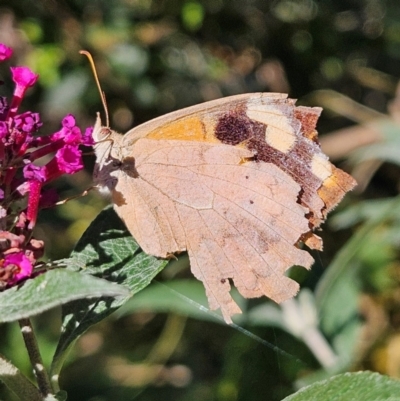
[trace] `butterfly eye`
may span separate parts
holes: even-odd
[[[101,127],[98,131],[94,131],[93,135],[93,139],[94,137],[96,143],[108,142],[112,145],[114,141],[113,142],[112,136],[113,132],[110,128],[106,127]]]
[[[101,130],[99,137],[100,135],[100,140],[104,140],[108,138],[111,134],[111,129],[107,127],[103,127]]]
[[[92,135],[95,142],[98,143],[104,141],[105,141],[111,136],[112,132],[112,131],[109,127],[101,126],[101,122],[98,118],[94,127],[93,133]]]

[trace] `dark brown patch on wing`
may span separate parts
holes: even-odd
[[[295,108],[294,113],[295,118],[301,122],[302,132],[305,137],[310,139],[317,143],[318,143],[318,139],[317,135],[316,126],[321,110],[322,109],[316,108],[311,108],[299,106]]]
[[[248,149],[254,152],[253,160],[274,164],[291,177],[300,185],[301,189],[298,196],[298,203],[309,209],[308,217],[311,229],[319,226],[325,218],[328,211],[338,203],[345,193],[354,186],[353,180],[345,173],[340,177],[333,176],[331,180],[329,178],[324,181],[314,174],[312,161],[315,156],[322,153],[319,143],[316,125],[321,109],[317,108],[293,107],[292,118],[300,122],[300,129],[295,133],[296,137],[295,145],[288,152],[283,152],[270,145],[266,141],[266,131],[268,127],[266,124],[252,120],[246,115],[246,106],[236,104],[234,108],[218,116],[215,128],[215,137],[225,144],[234,145],[244,143]],[[343,183],[343,188],[340,188],[340,183]]]
[[[310,229],[320,224],[322,217],[322,206],[317,193],[323,182],[312,173],[311,166],[313,156],[320,151],[315,129],[319,111],[318,109],[310,111],[306,108],[295,109],[294,114],[301,124],[301,132],[297,133],[296,143],[292,150],[286,153],[282,152],[268,144],[265,139],[265,135],[267,127],[265,124],[251,120],[246,114],[245,110],[236,108],[220,116],[215,127],[215,135],[222,143],[234,145],[245,142],[248,149],[255,152],[254,160],[256,160],[274,164],[293,178],[301,187],[301,192],[299,193],[298,202],[302,205],[310,209]],[[318,209],[315,204],[319,205]]]
[[[219,118],[215,128],[215,136],[223,143],[232,145],[236,145],[248,139],[253,136],[251,120],[241,111],[230,111]]]

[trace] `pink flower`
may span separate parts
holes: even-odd
[[[77,146],[69,145],[65,145],[64,147],[58,150],[55,157],[60,170],[68,174],[73,174],[78,171],[84,167],[82,161],[82,153]]]
[[[32,230],[35,225],[37,218],[39,206],[40,197],[42,186],[42,182],[35,180],[30,180],[29,183],[29,193],[27,210],[26,215],[28,222],[29,220],[28,229]]]
[[[33,179],[41,181],[44,176],[44,180],[43,183],[47,183],[55,179],[64,174],[73,174],[83,169],[82,153],[78,146],[80,145],[72,145],[63,143],[61,139],[59,139],[43,147],[31,154],[31,160],[34,160],[47,154],[51,151],[56,151],[55,157],[53,157],[40,171],[34,164],[28,164],[24,169],[24,177],[28,179]],[[37,177],[36,174],[40,174]]]
[[[43,125],[40,119],[39,113],[34,113],[27,111],[29,112],[22,113],[24,114],[17,115],[13,118],[15,128],[27,133],[32,133],[38,131],[41,126]]]
[[[28,180],[35,180],[43,183],[44,182],[46,181],[46,171],[45,167],[41,166],[37,166],[32,163],[29,163],[24,167],[23,172],[24,177]]]
[[[62,148],[67,144],[72,145],[80,145],[91,146],[94,144],[93,139],[91,136],[92,128],[87,129],[83,135],[79,127],[75,126],[75,117],[69,113],[62,121],[62,129],[48,136],[36,136],[31,144],[34,147],[38,147],[40,148],[31,153],[30,160],[35,160],[47,154],[52,153]]]
[[[93,132],[93,127],[90,127],[86,128],[85,132],[83,135],[82,140],[82,144],[86,146],[91,146],[95,144],[92,134]]]
[[[41,192],[44,184],[57,178],[63,174],[73,174],[83,169],[82,154],[78,147],[80,145],[73,145],[65,144],[62,148],[58,149],[53,159],[44,166],[37,166],[32,163],[30,163],[24,167],[23,172],[24,178],[28,180],[17,188],[20,193],[25,192],[29,193],[28,197],[27,218],[29,222],[28,229],[32,229],[36,223],[37,216],[39,209],[41,198]],[[59,139],[54,143],[60,143]]]
[[[14,253],[6,256],[4,259],[2,268],[6,270],[12,270],[14,273],[8,281],[8,285],[13,285],[31,276],[33,269],[33,267],[29,259],[25,256],[23,252]]]
[[[12,78],[16,85],[14,91],[12,102],[7,117],[10,118],[14,117],[22,100],[27,89],[35,84],[39,76],[38,74],[34,74],[28,67],[11,67]]]
[[[5,138],[6,136],[9,132],[8,126],[4,121],[0,121],[0,139]]]
[[[75,125],[75,118],[71,113],[62,119],[62,124],[63,128],[59,131],[50,136],[52,141],[60,139],[65,143],[68,144],[78,145],[82,143],[82,136],[80,128]]]
[[[63,118],[62,122],[62,126],[66,128],[71,128],[75,127],[76,123],[75,118],[72,114],[69,114]]]
[[[40,75],[33,73],[28,67],[24,67],[19,66],[15,67],[11,67],[10,69],[12,73],[12,78],[13,80],[19,88],[19,90],[24,90],[24,91],[28,88],[33,86],[36,82],[39,76]]]
[[[35,226],[39,210],[44,207],[54,206],[59,198],[56,189],[44,188],[49,182],[64,174],[73,174],[83,168],[82,153],[79,149],[79,145],[88,145],[92,144],[88,129],[84,135],[76,124],[75,117],[69,113],[62,121],[62,129],[48,136],[34,135],[42,125],[39,114],[29,111],[19,114],[17,112],[27,90],[36,83],[39,76],[26,67],[15,67],[10,69],[15,86],[11,106],[6,97],[0,96],[0,164],[1,168],[0,181],[0,218],[3,225],[0,231],[0,238],[2,245],[0,252],[0,291],[10,287],[33,275],[33,271],[38,259],[43,256],[44,243],[35,239],[32,231]],[[0,61],[4,60],[12,55],[12,50],[0,43]],[[50,161],[41,166],[33,163],[44,156],[51,156]]]
[[[12,56],[13,50],[7,46],[1,43],[0,44],[0,61],[2,61],[6,60]]]

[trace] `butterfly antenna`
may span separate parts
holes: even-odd
[[[107,104],[105,94],[102,90],[98,77],[98,76],[94,61],[92,56],[88,51],[84,50],[80,50],[79,53],[86,56],[88,59],[92,69],[95,80],[96,83],[99,91],[103,106],[105,114],[106,120],[106,126],[109,127],[109,116]]]

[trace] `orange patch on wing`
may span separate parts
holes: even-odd
[[[318,194],[324,202],[326,206],[326,211],[325,209],[324,214],[326,214],[333,208],[337,205],[347,192],[354,188],[356,181],[348,174],[332,165],[332,175],[327,178],[319,189]]]
[[[311,232],[310,232],[303,238],[302,239],[307,246],[311,249],[316,249],[314,250],[322,251],[323,249],[323,243],[322,238],[318,236]]]
[[[146,137],[150,139],[167,140],[177,140],[200,141],[200,142],[207,141],[206,136],[206,131],[203,123],[200,118],[196,116],[191,117],[183,118],[173,122],[167,124],[162,126],[155,130],[149,133]]]

